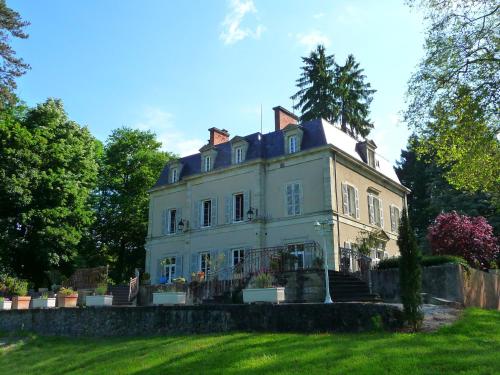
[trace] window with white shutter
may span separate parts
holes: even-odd
[[[210,227],[212,223],[212,201],[213,200],[210,199],[202,201],[201,214],[201,226],[204,227]]]
[[[286,212],[287,216],[291,216],[300,215],[302,211],[302,199],[303,201],[302,192],[302,188],[300,183],[294,182],[295,183],[290,183],[286,185],[285,190],[285,194]]]
[[[400,211],[398,207],[391,205],[390,208],[391,228],[392,233],[393,232],[397,232],[399,227],[400,215]]]
[[[351,185],[343,182],[342,186],[343,198],[343,202],[344,214],[348,215],[355,218],[359,218],[359,204],[358,189]]]
[[[380,227],[383,228],[383,213],[382,202],[379,197],[372,194],[368,194],[369,217],[369,223]]]

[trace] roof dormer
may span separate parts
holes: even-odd
[[[379,163],[376,157],[375,148],[376,150],[377,146],[373,140],[366,140],[362,142],[358,142],[356,146],[357,150],[361,157],[363,161],[373,168],[377,168]]]
[[[178,159],[171,161],[168,164],[169,169],[168,178],[168,182],[171,183],[175,183],[180,182],[183,165]]]
[[[209,143],[210,144],[208,144],[204,146],[199,150],[201,155],[201,172],[208,172],[214,169],[215,161],[217,154],[217,150],[214,145]]]
[[[248,148],[248,143],[245,138],[238,136],[236,136],[230,141],[231,145],[231,163],[234,164],[239,164],[245,161]]]
[[[286,154],[292,154],[300,151],[302,142],[303,134],[303,130],[301,126],[296,124],[289,124],[282,130],[284,135],[284,148]]]

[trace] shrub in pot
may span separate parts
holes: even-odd
[[[106,294],[108,289],[106,284],[100,284],[95,290],[95,291],[94,295],[89,295],[85,297],[85,300],[86,306],[112,306],[113,296],[111,295]]]
[[[8,277],[5,279],[5,283],[11,295],[13,295],[12,302],[12,309],[29,309],[31,298],[30,296],[27,296],[28,292],[28,281],[19,279],[12,277]]]
[[[57,295],[57,303],[58,307],[76,307],[77,305],[78,297],[78,293],[71,288],[66,288],[62,287],[59,291]]]
[[[33,299],[31,302],[32,302],[32,308],[52,308],[56,306],[56,300],[55,296],[54,298],[49,297],[48,292],[43,292],[41,297]]]
[[[185,287],[186,280],[181,277],[172,280],[172,284],[162,285],[157,291],[153,293],[153,305],[171,305],[186,304],[186,296]]]
[[[255,277],[252,283],[250,288],[245,288],[243,291],[243,299],[244,303],[266,302],[273,303],[279,303],[285,301],[285,288],[283,287],[273,286],[273,277],[270,273],[262,272]]]
[[[0,310],[10,310],[12,305],[12,301],[5,297],[0,297]]]

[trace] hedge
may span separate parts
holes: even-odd
[[[450,263],[456,264],[460,264],[464,266],[468,266],[467,262],[462,258],[457,256],[441,255],[435,256],[423,256],[422,258],[421,265],[425,267],[426,266],[432,266]],[[382,269],[399,268],[399,257],[394,257],[392,258],[384,259],[379,262],[377,268]]]

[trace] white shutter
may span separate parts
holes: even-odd
[[[354,189],[355,193],[355,204],[356,218],[358,219],[360,218],[359,205],[359,196],[358,189],[356,188]]]
[[[369,222],[370,224],[374,224],[374,210],[373,197],[372,195],[368,195],[368,199],[369,215]]]
[[[293,185],[293,201],[294,209],[293,214],[296,215],[300,214],[300,198],[301,200],[300,193],[300,185],[296,183],[294,184]]]
[[[342,183],[342,187],[343,203],[343,213],[348,215],[349,214],[349,210],[348,193],[348,188],[346,184],[344,183]]]
[[[224,200],[224,205],[225,223],[227,224],[231,223],[232,215],[232,204],[233,196],[226,196]]]
[[[287,215],[289,216],[293,215],[293,189],[292,184],[287,184],[286,187],[286,201]]]
[[[379,199],[380,218],[380,227],[383,228],[384,228],[384,224],[383,211],[383,203],[381,199]]]
[[[211,200],[211,215],[212,213],[211,220],[211,226],[216,226],[217,224],[217,198]]]
[[[395,215],[394,208],[391,204],[390,207],[390,215],[391,227],[391,231],[394,232],[395,230]]]
[[[300,214],[304,212],[304,207],[303,203],[304,197],[302,186],[301,184],[297,184],[297,186],[299,198],[298,200],[299,202],[298,206],[296,208],[296,214]]]

